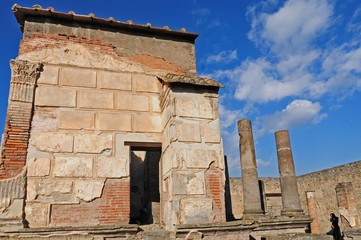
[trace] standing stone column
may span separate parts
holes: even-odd
[[[282,204],[283,204],[282,215],[294,215],[303,214],[303,210],[301,208],[299,197],[296,177],[294,164],[288,131],[284,130],[275,133],[277,151],[279,171],[280,175],[281,188]]]
[[[251,218],[252,216],[263,215],[263,211],[261,207],[261,201],[259,187],[257,170],[255,152],[253,136],[251,122],[249,119],[245,119],[238,121],[238,128],[240,139],[240,153],[242,174],[243,194],[244,210],[243,214],[243,218]]]

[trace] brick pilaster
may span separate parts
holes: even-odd
[[[357,207],[352,184],[351,182],[341,182],[343,183],[339,183],[336,187],[336,193],[338,205],[340,216],[341,223],[343,230],[345,230],[351,228],[359,228],[360,226],[360,222]]]
[[[12,72],[10,87],[9,100],[6,120],[4,132],[2,139],[0,173],[0,179],[4,179],[13,177],[19,174],[23,169],[26,164],[26,158],[27,154],[28,142],[30,135],[30,129],[32,114],[34,95],[35,84],[40,74],[41,64],[37,63],[31,63],[24,61],[19,61],[11,60],[10,64]]]
[[[225,222],[226,220],[225,212],[224,193],[224,177],[223,172],[214,166],[214,164],[211,164],[210,168],[206,171],[205,175],[206,187],[207,196],[211,197],[213,201],[213,212],[215,217],[214,222]]]

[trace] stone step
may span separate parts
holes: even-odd
[[[163,230],[159,230],[151,231],[145,230],[144,233],[144,240],[169,240],[170,238],[170,232],[168,231]]]
[[[0,218],[0,231],[10,231],[22,229],[24,228],[23,220],[18,218],[13,219],[11,218]]]

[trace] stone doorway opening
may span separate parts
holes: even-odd
[[[160,219],[160,202],[159,179],[159,166],[161,155],[161,148],[159,144],[135,144],[130,144],[130,223],[135,223],[143,225],[148,224],[159,223]]]

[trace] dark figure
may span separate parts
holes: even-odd
[[[334,240],[341,240],[341,235],[340,228],[338,224],[338,217],[333,213],[331,213],[330,215],[331,219],[330,217],[330,222],[332,223],[331,227],[333,231],[333,236]]]

